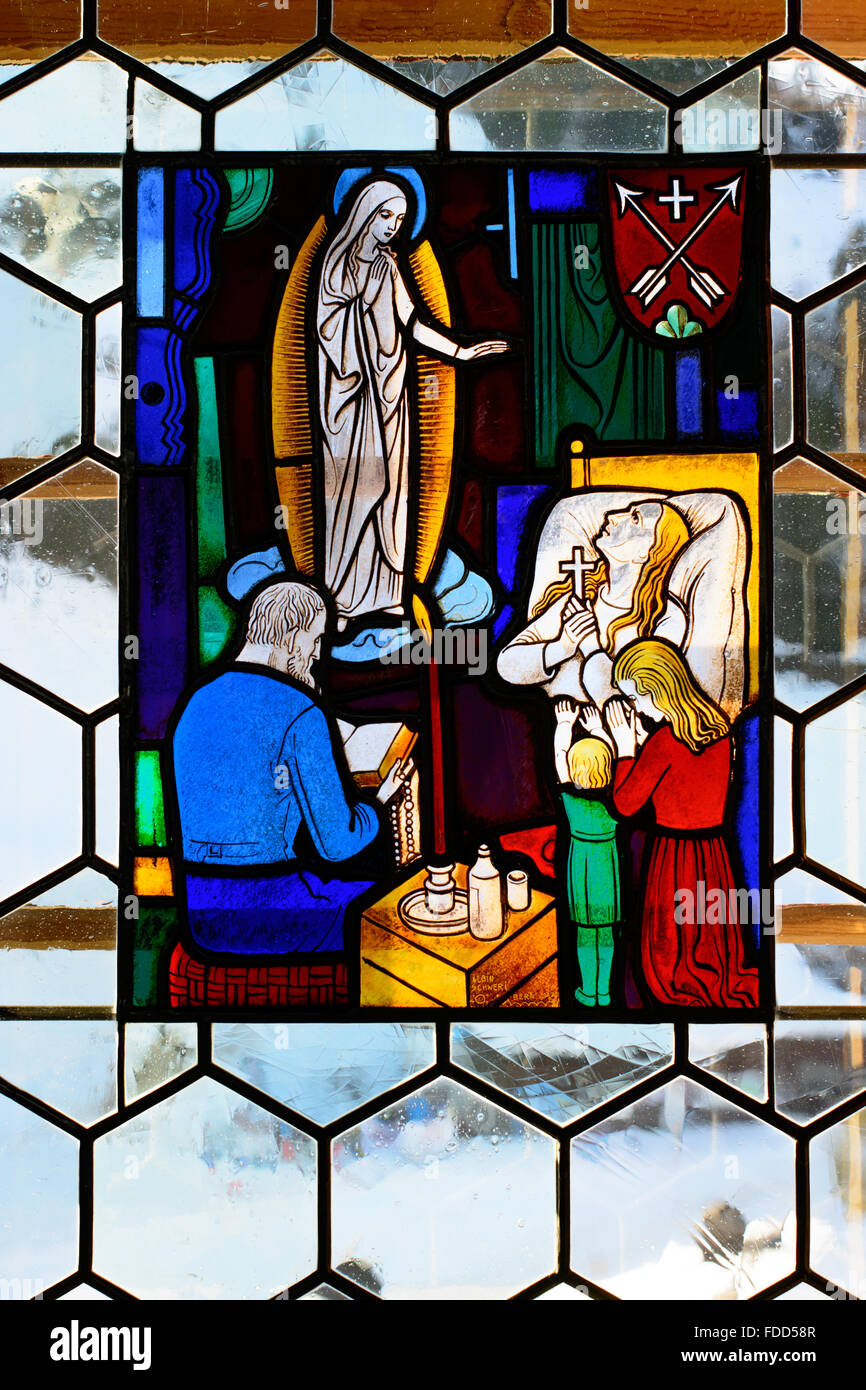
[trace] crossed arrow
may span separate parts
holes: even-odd
[[[630,206],[655,236],[671,253],[662,265],[648,267],[627,292],[638,297],[644,311],[668,283],[670,270],[680,260],[689,275],[689,286],[701,301],[711,308],[729,292],[706,268],[696,266],[685,254],[687,247],[693,243],[727,202],[737,212],[742,174],[737,174],[730,182],[710,187],[720,195],[680,242],[676,244],[656,222],[640,201],[649,190],[632,189],[615,182],[620,204],[620,216],[624,216]]]

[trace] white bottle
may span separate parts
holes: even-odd
[[[500,875],[491,860],[489,846],[481,845],[478,852],[478,859],[468,875],[469,923],[470,933],[479,940],[495,940],[504,933]]]

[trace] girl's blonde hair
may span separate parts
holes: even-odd
[[[616,634],[632,625],[636,625],[639,637],[648,637],[664,612],[666,600],[666,584],[676,559],[691,539],[684,518],[669,503],[662,501],[651,547],[638,579],[629,611],[616,618],[609,627],[606,640],[606,650],[612,651]],[[538,617],[559,598],[571,591],[573,581],[568,577],[552,582],[545,590],[530,613],[531,620]],[[600,588],[608,579],[607,562],[602,558],[594,569],[585,575],[584,594],[590,603],[594,601]]]
[[[603,739],[590,736],[580,739],[571,745],[568,751],[566,761],[570,779],[575,786],[585,790],[606,788],[611,782],[613,768],[613,759],[610,745]]]
[[[725,714],[697,685],[679,650],[670,643],[656,639],[640,639],[627,645],[617,657],[613,667],[613,683],[620,686],[623,680],[633,681],[639,693],[649,695],[658,709],[670,719],[674,737],[696,753],[729,733],[730,725]]]

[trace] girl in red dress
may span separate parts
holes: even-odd
[[[621,816],[632,817],[650,804],[657,820],[646,849],[649,859],[642,910],[641,959],[646,985],[659,1003],[682,1006],[755,1007],[758,1001],[758,971],[746,963],[742,928],[728,906],[737,903],[735,883],[723,835],[723,822],[732,762],[732,743],[728,718],[696,684],[677,647],[660,639],[642,639],[627,645],[616,658],[612,679],[632,707],[626,714],[617,701],[608,706],[608,722],[619,755],[614,778],[614,803]],[[644,742],[638,731],[635,711],[660,725]],[[706,913],[705,904],[725,904],[721,912]]]

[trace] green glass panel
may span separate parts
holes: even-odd
[[[534,223],[532,229],[534,316],[536,455],[539,466],[556,466],[556,442],[563,428],[585,427],[593,430],[598,440],[647,440],[664,438],[664,354],[623,329],[610,300],[604,276],[598,224],[590,223]]]
[[[194,365],[197,389],[198,409],[198,439],[196,481],[196,496],[199,576],[203,579],[209,578],[226,558],[226,545],[222,471],[220,453],[218,412],[213,358],[195,358]]]
[[[145,848],[164,848],[167,843],[162,783],[158,750],[139,750],[136,755],[135,786],[136,829],[138,846]]]
[[[160,978],[166,978],[167,965],[163,959],[167,952],[178,938],[179,931],[178,914],[173,904],[163,899],[141,899],[133,955],[133,1005],[144,1007],[157,1005],[160,1001],[158,995],[158,983]]]
[[[212,586],[203,586],[198,594],[199,640],[199,652],[201,664],[206,665],[221,656],[234,633],[236,622],[236,615],[224,602]]]
[[[231,194],[231,203],[224,225],[224,231],[235,230],[248,227],[262,214],[270,198],[273,185],[273,171],[269,168],[241,168],[224,170]]]

